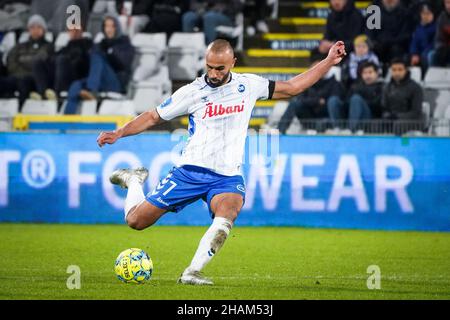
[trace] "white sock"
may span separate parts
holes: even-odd
[[[233,222],[225,218],[219,217],[215,217],[211,225],[204,235],[200,241],[198,248],[192,260],[190,265],[186,270],[193,271],[201,271],[206,265],[214,256],[223,245],[232,227]]]
[[[125,221],[126,219],[128,214],[131,209],[142,202],[145,198],[145,197],[142,186],[139,180],[136,176],[132,176],[129,181],[128,184],[128,190],[127,195],[125,201],[125,205],[124,209],[125,215]]]

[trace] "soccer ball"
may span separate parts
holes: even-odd
[[[152,274],[153,268],[153,264],[151,259],[148,254],[144,251],[140,249],[136,248],[130,248],[120,253],[115,262],[115,272],[119,280],[120,280],[126,283],[142,283],[145,281],[150,279]]]

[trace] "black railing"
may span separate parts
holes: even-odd
[[[290,129],[286,133],[313,134],[329,134],[350,135],[354,134],[361,135],[397,135],[401,136],[405,135],[420,136],[450,136],[450,119],[432,119],[424,121],[404,120],[362,120],[358,121],[346,120],[314,119],[302,119],[300,128]]]

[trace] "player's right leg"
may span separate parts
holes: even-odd
[[[155,206],[147,201],[144,201],[139,204],[131,209],[128,213],[126,219],[128,225],[132,228],[136,230],[142,230],[152,225],[157,222],[162,215],[167,212],[167,210],[159,208]]]
[[[121,169],[114,171],[110,177],[110,182],[128,190],[124,210],[126,223],[132,228],[138,230],[142,230],[154,224],[167,210],[157,207],[145,200],[145,194],[144,196],[142,185],[148,177],[148,170],[144,168],[139,168],[137,169]]]

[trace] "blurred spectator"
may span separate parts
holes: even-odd
[[[117,18],[110,16],[106,16],[103,22],[103,32],[105,37],[99,44],[95,45],[90,56],[90,63],[88,77],[84,79],[73,82],[68,91],[68,97],[65,114],[75,114],[80,98],[86,100],[96,100],[98,92],[102,91],[123,93],[126,91],[126,87],[131,75],[131,67],[134,55],[134,49],[128,37],[122,34]]]
[[[383,91],[382,103],[383,109],[382,118],[394,122],[394,131],[396,134],[400,134],[410,130],[412,127],[416,127],[410,121],[419,121],[423,119],[422,112],[423,92],[421,86],[413,80],[410,77],[406,62],[402,59],[396,57],[391,63],[390,67],[392,78]]]
[[[364,19],[360,11],[356,8],[353,0],[330,0],[331,12],[327,20],[324,38],[320,43],[318,49],[321,54],[326,54],[334,43],[339,40],[344,41],[348,51],[351,51],[354,38],[358,35],[363,33],[364,29]]]
[[[58,93],[68,90],[70,85],[73,81],[87,77],[89,72],[89,54],[92,47],[92,40],[88,38],[83,38],[83,29],[73,29],[69,31],[70,40],[67,45],[60,50],[57,54],[55,62],[55,88]]]
[[[152,6],[152,10],[150,21],[145,28],[145,32],[165,32],[167,35],[167,39],[169,39],[172,33],[182,31],[182,15],[188,8],[188,1],[182,0],[154,0]]]
[[[246,6],[244,11],[245,16],[250,18],[249,24],[246,29],[247,35],[250,36],[254,36],[258,32],[263,34],[269,32],[269,28],[265,20],[269,17],[270,13],[270,7],[267,0],[255,0],[252,6]]]
[[[430,55],[431,64],[434,66],[439,66],[444,67],[450,64],[450,0],[444,0],[445,9],[440,15],[437,21],[437,28],[435,40],[435,50]]]
[[[422,68],[422,74],[424,74],[428,66],[428,57],[433,48],[435,35],[436,31],[436,24],[434,20],[434,14],[429,4],[430,3],[422,3],[420,7],[420,24],[416,28],[413,34],[411,43],[410,48],[411,62],[410,62],[412,66],[420,65]]]
[[[92,46],[92,40],[87,38],[83,38],[83,31],[80,27],[79,29],[72,29],[68,31],[70,40],[66,46],[61,49],[51,61],[38,61],[35,66],[33,73],[36,85],[37,92],[34,98],[41,99],[43,96],[47,99],[52,100],[57,98],[61,91],[67,91],[70,85],[73,81],[87,77],[89,69],[89,52]]]
[[[3,84],[8,82],[7,86],[15,91],[19,91],[19,101],[21,105],[30,94],[36,88],[34,79],[33,78],[33,68],[41,61],[48,61],[53,56],[53,45],[45,40],[45,33],[47,29],[45,20],[40,15],[32,15],[27,23],[29,35],[29,40],[23,43],[17,44],[9,53],[7,59],[7,68],[8,76],[2,80]]]
[[[369,61],[374,63],[378,69],[380,67],[380,63],[378,58],[375,53],[371,49],[371,45],[370,41],[366,35],[361,35],[356,37],[353,43],[354,50],[350,54],[348,61],[344,66],[344,69],[348,69],[347,74],[343,77],[345,82],[349,85],[353,82],[358,78],[358,65],[364,61]]]
[[[69,14],[67,12],[67,8],[72,5],[77,5],[80,9],[80,19],[81,25],[85,30],[89,14],[89,0],[60,0],[56,1],[52,0],[32,0],[31,5],[31,14],[38,14],[42,16],[47,22],[48,28],[52,33],[56,35],[61,32],[66,31],[67,27],[67,19],[69,18]]]
[[[328,73],[314,85],[294,98],[290,101],[287,109],[281,118],[278,127],[280,133],[285,134],[295,116],[299,117],[299,120],[306,119],[315,119],[326,118],[331,119],[333,126],[336,126],[336,121],[342,118],[343,99],[344,91],[342,86],[331,73]],[[320,61],[314,61],[311,66],[312,67]]]
[[[118,7],[116,0],[90,0],[92,7],[90,11],[88,23],[86,30],[91,33],[94,38],[94,40],[98,33],[102,33],[102,29],[103,21],[105,15],[112,16],[118,16],[119,14],[118,9],[121,10],[120,3]]]
[[[208,44],[216,39],[218,35],[216,29],[219,26],[227,26],[232,27],[234,24],[236,15],[243,10],[243,2],[239,0],[226,1],[224,0],[190,0],[190,10],[182,15],[182,26],[183,32],[194,32],[200,30],[204,30],[206,44]]]
[[[349,107],[348,116],[350,125],[350,129],[354,132],[359,129],[363,129],[360,125],[361,120],[369,120],[375,118],[381,118],[382,112],[382,108],[381,101],[383,89],[383,83],[379,77],[379,66],[373,62],[367,61],[361,63],[358,69],[359,75],[359,79],[351,88],[349,95]]]
[[[123,33],[127,35],[131,38],[137,33],[141,32],[150,20],[151,10],[151,6],[152,2],[144,0],[123,0],[121,1],[116,1],[116,4],[120,13],[119,19]]]
[[[385,64],[389,63],[394,57],[403,57],[408,53],[412,31],[413,24],[407,10],[401,5],[400,0],[381,0],[381,28],[379,29],[368,30],[368,34],[374,46],[374,51],[382,62]]]

